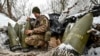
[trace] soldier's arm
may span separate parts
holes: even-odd
[[[39,28],[34,28],[33,33],[42,33],[47,31],[49,25],[48,22],[49,22],[47,18],[46,17],[42,17],[44,18],[40,18],[42,19],[40,23],[41,26],[37,27]]]

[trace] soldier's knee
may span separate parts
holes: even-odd
[[[25,37],[25,43],[28,45],[32,45],[33,46],[37,44],[39,42],[37,40],[31,37],[27,37],[26,39]]]

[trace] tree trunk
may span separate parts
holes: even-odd
[[[11,7],[10,2],[11,1],[7,0],[7,9],[9,17],[12,18]]]

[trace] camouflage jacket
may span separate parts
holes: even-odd
[[[49,28],[49,22],[47,17],[43,15],[42,15],[37,19],[36,19],[35,23],[36,21],[34,28],[33,29],[33,33],[40,34],[46,32]]]

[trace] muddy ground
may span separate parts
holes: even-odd
[[[19,51],[13,52],[9,50],[6,50],[0,49],[0,56],[52,56],[52,54],[54,51],[54,49],[48,50],[50,51],[37,50],[33,50],[29,52],[23,52]]]

